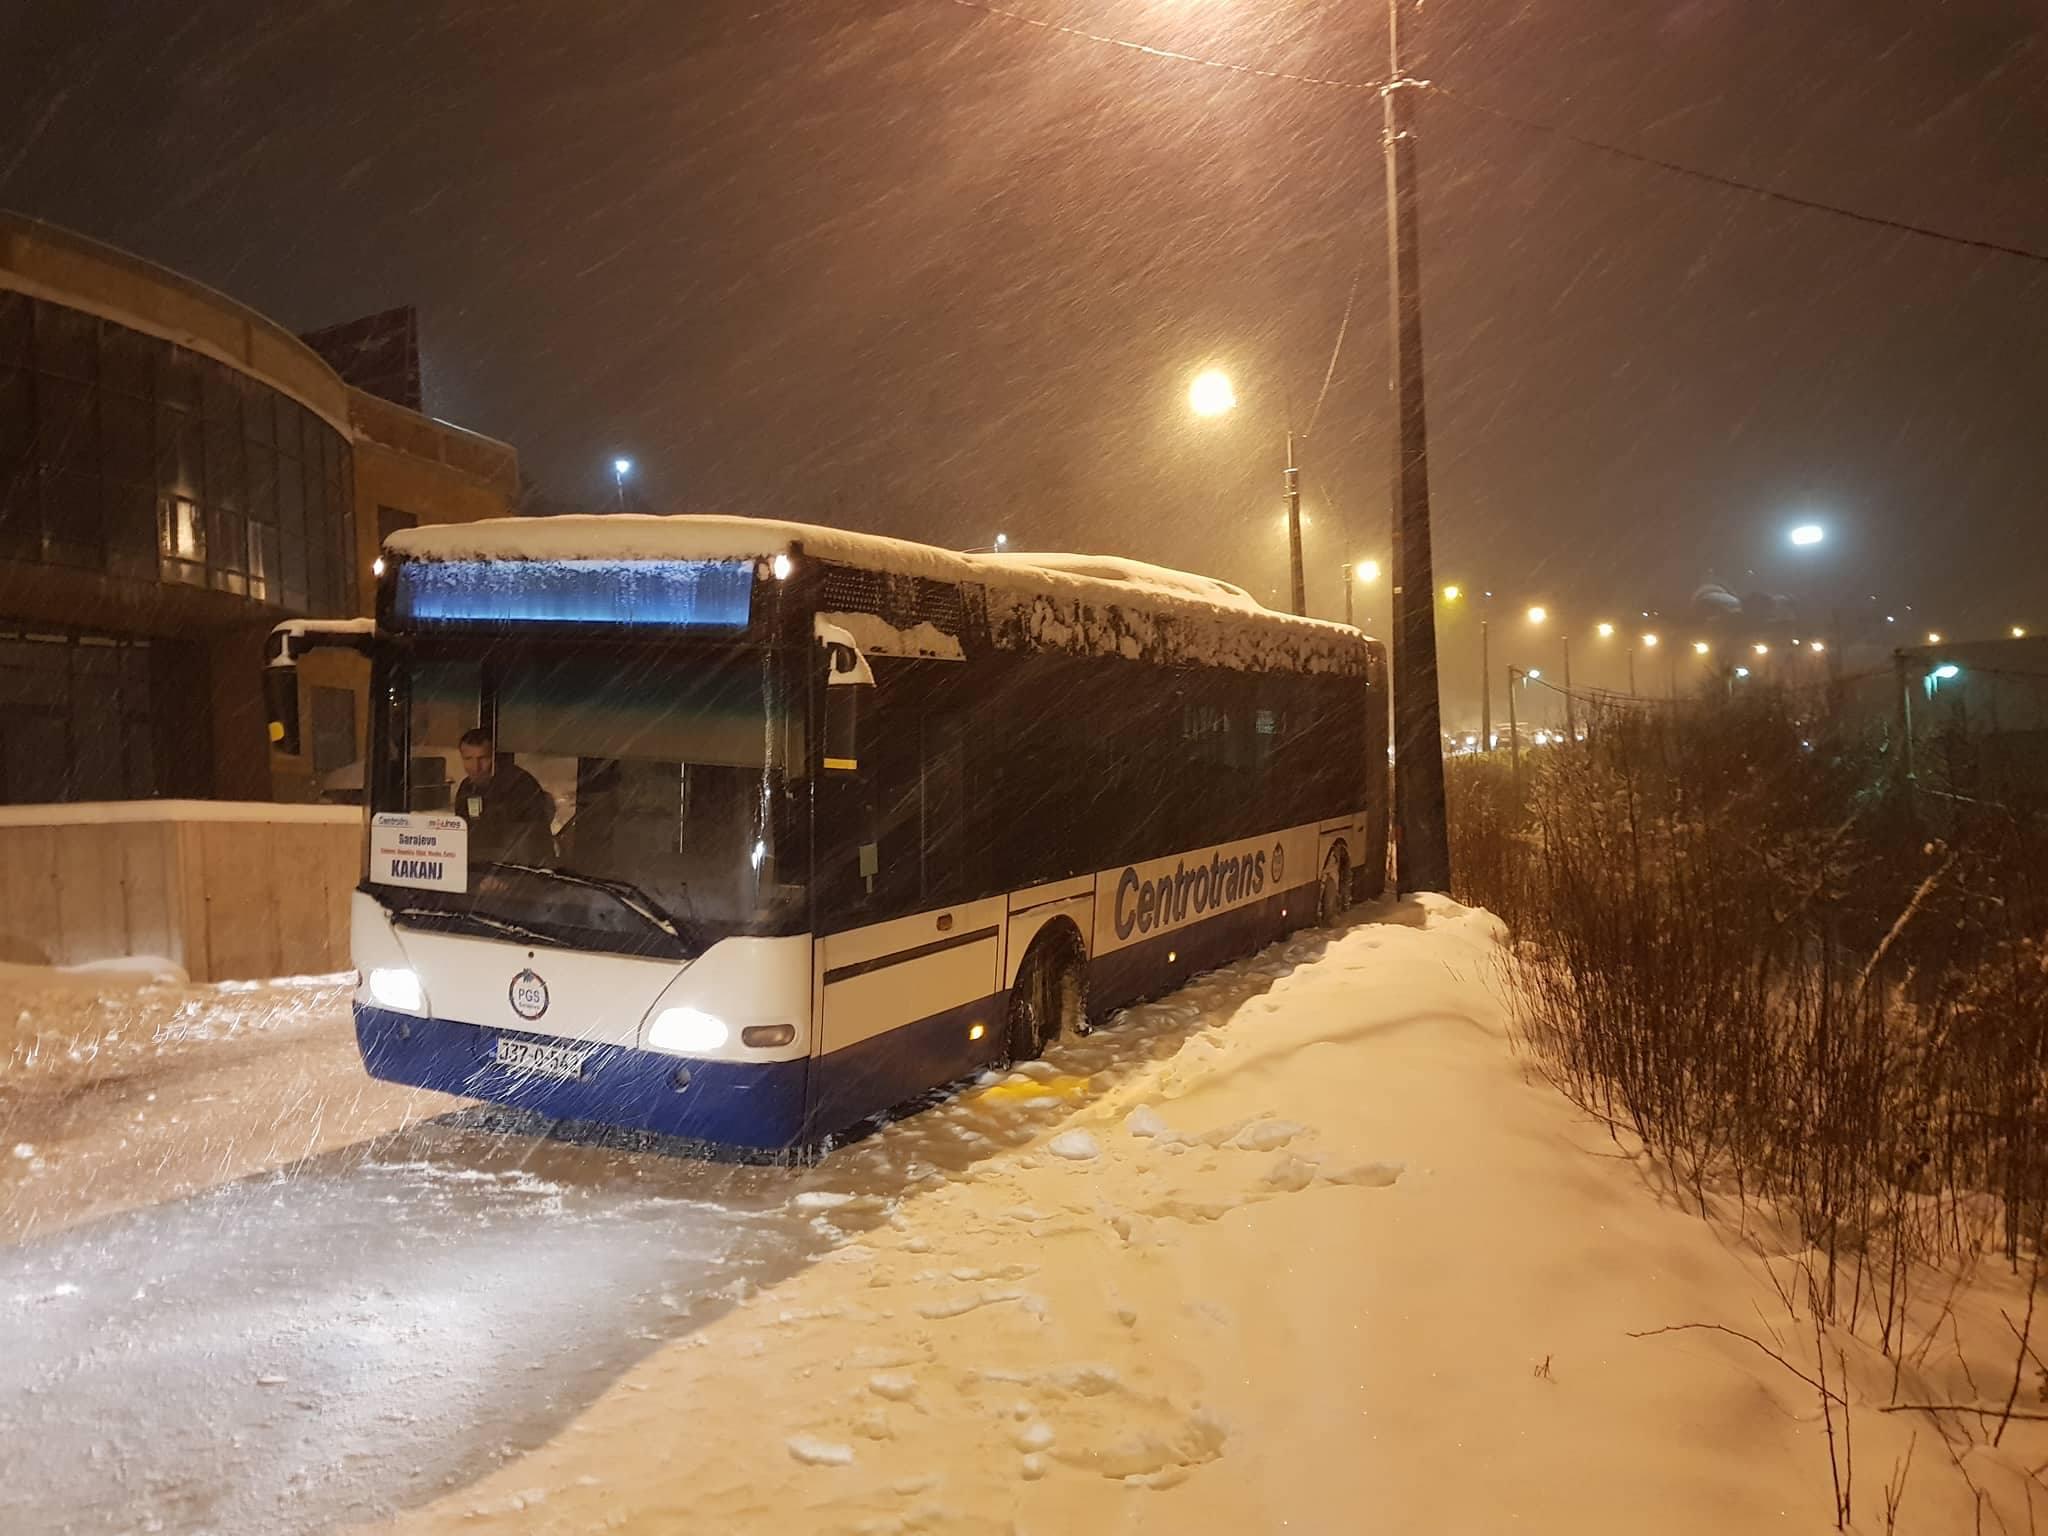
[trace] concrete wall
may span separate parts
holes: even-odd
[[[163,955],[201,982],[334,972],[348,966],[347,907],[361,870],[362,813],[354,809],[192,801],[147,801],[92,805],[0,807],[0,962],[68,965],[133,955]]]

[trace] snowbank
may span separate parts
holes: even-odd
[[[1328,944],[1313,935],[1199,983],[1111,1029],[834,1155],[797,1198],[843,1240],[821,1260],[648,1357],[541,1449],[382,1528],[411,1532],[1092,1532],[1199,1533],[1387,1531],[1696,1532],[1833,1528],[1825,1433],[1813,1392],[1748,1344],[1720,1333],[1629,1334],[1692,1321],[1754,1329],[1771,1296],[1739,1244],[1660,1195],[1641,1163],[1515,1066],[1490,981],[1497,926],[1486,916],[1428,899],[1401,904]],[[1968,1508],[1936,1445],[1923,1443],[1904,1504],[1907,1530],[1968,1529]],[[1854,1430],[1862,1515],[1882,1529],[1878,1489],[1919,1425],[1863,1411]]]
[[[193,986],[170,962],[145,959],[67,968],[0,966],[0,1239],[19,1242],[118,1211],[177,1197],[441,1113],[459,1101],[374,1081],[362,1072],[348,1004],[354,973]]]

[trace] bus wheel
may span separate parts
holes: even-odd
[[[1076,944],[1055,939],[1035,946],[1021,967],[1010,997],[1005,1043],[1008,1061],[1034,1060],[1062,1036],[1081,1033],[1086,1021],[1086,970]]]
[[[1326,928],[1335,926],[1344,911],[1349,908],[1351,879],[1348,858],[1343,846],[1333,847],[1324,865],[1318,893],[1317,926]]]

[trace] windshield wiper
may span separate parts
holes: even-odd
[[[602,891],[656,928],[681,944],[685,938],[675,919],[641,889],[629,882],[579,874],[574,872],[505,861],[484,861],[482,867],[510,871]]]
[[[407,907],[394,910],[392,916],[399,918],[422,919],[455,926],[474,925],[499,934],[517,938],[526,943],[557,944],[560,939],[535,930],[468,910],[419,907]]]

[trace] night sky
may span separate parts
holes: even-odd
[[[1281,431],[1314,402],[1355,271],[1359,296],[1334,385],[1303,455],[1312,608],[1339,613],[1339,562],[1387,552],[1388,411],[1382,161],[1376,96],[1196,69],[1017,25],[955,4],[517,3],[307,0],[291,6],[68,0],[0,9],[0,206],[69,226],[206,281],[297,329],[407,302],[421,307],[430,411],[516,443],[529,474],[559,503],[606,506],[613,453],[635,457],[648,505],[818,519],[961,546],[1008,530],[1014,545],[1123,553],[1212,572],[1282,600]],[[1797,593],[1813,612],[1870,602],[1958,635],[2048,619],[2048,266],[1849,223],[1631,165],[1426,97],[1420,110],[1425,328],[1439,575],[1515,607],[1540,599],[1577,632],[1648,607],[1676,634],[1702,581]],[[2027,0],[1911,5],[1866,0],[1427,0],[1411,34],[1415,72],[1501,108],[1741,179],[1960,234],[2048,251],[2048,20]],[[1385,73],[1380,8],[1270,0],[1013,0],[1020,11],[1183,50],[1364,82]],[[1222,425],[1189,416],[1186,381],[1211,362],[1232,370],[1243,405]],[[1811,516],[1834,538],[1795,562],[1781,532]],[[1360,616],[1386,629],[1385,588],[1361,590]],[[1446,682],[1455,693],[1464,640],[1447,633]]]

